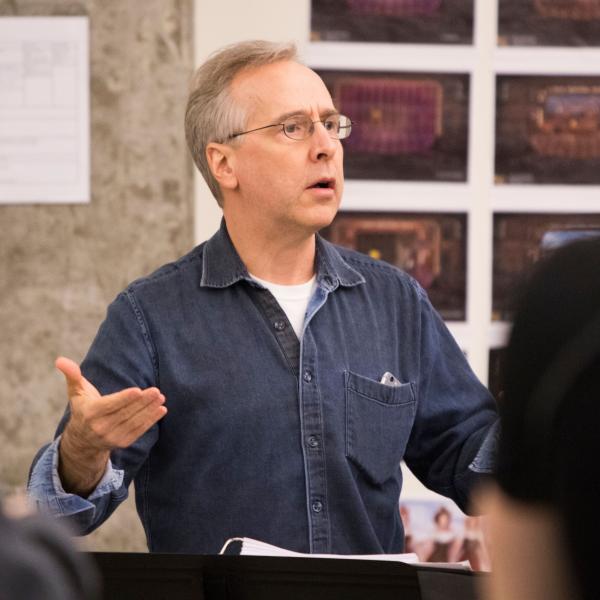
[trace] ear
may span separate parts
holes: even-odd
[[[206,150],[206,156],[209,167],[214,177],[222,188],[227,189],[235,189],[238,183],[233,166],[233,157],[234,153],[233,149],[225,144],[221,144],[212,142],[207,145]]]

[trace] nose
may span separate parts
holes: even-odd
[[[311,159],[315,161],[331,159],[339,149],[341,143],[338,139],[333,139],[327,131],[323,123],[319,121],[314,124],[314,130],[310,139],[311,143],[310,153]]]

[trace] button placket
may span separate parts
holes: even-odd
[[[307,439],[307,444],[311,449],[315,449],[319,448],[320,445],[320,441],[318,436],[314,435],[309,435]]]
[[[301,408],[303,417],[304,449],[307,488],[309,495],[307,505],[310,522],[310,542],[311,552],[326,553],[330,551],[330,527],[328,513],[325,457],[323,435],[323,411],[317,376],[317,351],[314,338],[308,327],[305,331],[302,345],[301,382],[300,388],[301,400]]]
[[[273,324],[273,326],[276,331],[280,331],[280,332],[285,330],[287,326],[286,321],[282,319],[280,320],[276,320]]]
[[[248,286],[247,290],[252,300],[265,318],[270,329],[273,333],[274,337],[282,351],[289,366],[295,377],[300,377],[299,364],[300,343],[293,329],[290,325],[284,312],[272,294],[267,289]]]

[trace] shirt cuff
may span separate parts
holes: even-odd
[[[28,487],[28,494],[41,512],[48,513],[54,516],[67,516],[95,508],[95,501],[117,490],[122,486],[124,474],[123,470],[113,468],[112,463],[109,458],[104,474],[95,488],[87,498],[66,492],[63,487],[58,472],[59,448],[61,436],[59,436],[46,448],[33,468]]]
[[[495,469],[498,444],[500,433],[500,421],[498,420],[492,424],[483,441],[477,454],[472,462],[469,466],[470,470],[477,473],[493,473]]]

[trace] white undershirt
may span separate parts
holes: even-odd
[[[295,332],[298,338],[301,339],[303,325],[308,304],[316,287],[316,275],[305,283],[297,285],[286,285],[276,284],[259,278],[251,274],[250,275],[253,279],[269,290],[285,313]]]

